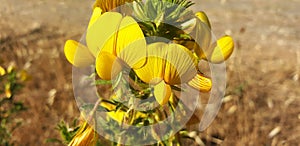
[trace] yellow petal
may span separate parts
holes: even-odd
[[[88,27],[89,29],[101,15],[102,11],[99,7],[95,7],[93,11],[93,13],[90,19],[90,21]]]
[[[129,16],[123,17],[120,13],[112,12],[107,12],[102,15],[99,19],[95,21],[93,26],[88,29],[86,38],[87,44],[92,53],[96,56],[100,51],[104,51],[112,54],[119,57],[131,67],[136,68],[143,66],[145,62],[136,63],[146,56],[146,41],[144,37],[143,33],[136,21],[131,17],[127,17]]]
[[[82,67],[90,65],[94,62],[95,59],[94,58],[90,53],[88,49],[83,45],[73,40],[67,40],[64,47],[64,52],[67,59],[70,63],[77,67]]]
[[[107,112],[108,116],[119,123],[120,125],[122,123],[125,115],[125,112],[118,110],[119,111],[115,111]]]
[[[116,111],[113,111],[117,109],[116,105],[106,102],[101,102],[100,105],[105,108],[111,111],[106,113],[108,114],[108,116],[119,123],[120,124],[122,123],[124,119],[127,114],[127,112],[123,111],[120,109]],[[147,114],[137,111],[135,111],[134,119],[143,118],[147,117]]]
[[[108,109],[109,110],[111,111],[106,113],[108,114],[107,115],[111,118],[120,123],[122,123],[123,119],[125,115],[125,112],[120,110],[114,111],[112,111],[116,109],[116,105],[105,102],[102,102],[99,104],[103,107]]]
[[[171,91],[172,93],[170,85],[168,85],[163,81],[161,81],[161,82],[154,86],[154,95],[156,99],[157,102],[161,105],[163,105],[167,103],[168,102],[171,95]]]
[[[10,73],[16,69],[16,67],[15,62],[11,62],[7,68],[6,70],[8,74],[9,73]]]
[[[195,15],[200,21],[201,19],[201,23],[202,22],[208,26],[210,29],[211,27],[211,25],[209,20],[206,14],[204,13],[206,12],[201,11],[199,13],[198,11]]]
[[[167,53],[167,49],[166,49],[168,45],[165,43],[154,43],[149,45],[148,44],[147,50],[148,48],[148,55],[146,64],[141,68],[137,69],[135,69],[135,71],[138,77],[143,81],[147,83],[156,84],[162,80],[163,80],[165,67],[165,62]]]
[[[30,79],[31,78],[29,74],[28,74],[26,70],[22,70],[17,73],[17,77],[22,81],[26,81]]]
[[[139,68],[143,66],[146,60],[142,59],[146,57],[147,50],[146,49],[146,41],[144,37],[144,35],[141,29],[135,20],[131,17],[125,16],[122,20],[120,24],[119,29],[117,33],[117,38],[115,42],[116,44],[115,52],[116,51],[118,57],[119,57],[124,61],[131,67],[135,69],[135,68]]]
[[[2,76],[6,74],[6,72],[4,68],[0,66],[0,76]]]
[[[114,52],[115,44],[114,45],[116,39],[116,35],[115,35],[119,27],[120,21],[122,20],[122,16],[120,13],[112,12],[109,12],[105,13],[101,16],[91,25],[87,31],[86,38],[87,45],[89,49],[96,58],[97,56],[100,51],[101,50],[116,55]],[[109,47],[104,48],[102,47],[106,44]]]
[[[196,74],[196,69],[197,61],[193,54],[188,49],[181,45],[175,44],[168,44],[160,42],[148,45],[148,56],[146,64],[141,68],[135,70],[136,74],[138,75],[140,79],[147,83],[156,84],[163,79],[166,83],[171,85],[176,84],[184,83],[192,79]]]
[[[84,122],[80,127],[80,128],[76,134],[72,139],[70,143],[69,142],[68,146],[78,146],[80,145],[91,146],[96,144],[98,139],[98,136],[94,130],[93,127],[92,127],[86,122]]]
[[[224,36],[217,41],[217,46],[215,45],[214,44],[215,48],[214,47],[213,52],[209,58],[207,58],[207,60],[213,63],[220,63],[229,58],[232,53],[234,48],[234,44],[233,39],[229,36]]]
[[[117,58],[117,57],[109,53],[105,52],[100,52],[96,60],[96,69],[97,73],[101,79],[106,80],[110,80],[118,74],[122,70],[122,66],[120,62]]]
[[[131,2],[134,0],[96,0],[94,4],[94,8],[99,7],[102,9],[103,9],[104,12],[107,12],[112,10],[120,6],[125,4],[127,2]]]
[[[119,110],[115,111],[107,112],[108,116],[119,123],[121,126],[122,122],[126,122],[124,120],[125,116],[128,116],[128,113],[121,110]],[[133,119],[144,118],[148,117],[148,115],[138,111],[136,111],[135,115],[132,116],[134,116]]]
[[[202,92],[207,92],[211,90],[212,84],[211,80],[210,79],[205,77],[200,74],[197,74],[192,80],[188,82],[188,86],[189,85],[194,88]]]
[[[147,63],[141,68],[140,69],[136,69],[135,71],[138,77],[143,81],[147,83],[154,84],[155,84],[163,80],[164,69],[165,63],[164,59],[157,57],[148,57],[147,59]]]
[[[116,105],[106,102],[101,102],[100,105],[105,108],[111,111],[106,113],[108,114],[108,116],[116,121],[120,123],[122,123],[125,113],[125,112],[120,110],[116,111],[112,111],[116,109]]]
[[[194,37],[195,41],[194,50],[196,54],[199,58],[203,58],[204,53],[205,54],[209,54],[211,53],[209,49],[210,45],[211,45],[211,41],[212,37],[211,30],[208,24],[209,23],[203,23],[200,17],[195,28],[196,29],[194,33],[190,34]],[[198,15],[200,15],[199,13]]]
[[[11,88],[11,84],[10,83],[6,83],[8,84],[5,84],[5,94],[7,98],[11,98],[12,96]]]
[[[183,46],[178,44],[169,44],[165,49],[167,50],[167,54],[165,70],[164,75],[164,81],[169,84],[172,85],[183,83],[184,83],[190,80],[195,76],[197,72],[196,67],[197,63],[197,59],[193,56],[192,52]]]
[[[105,108],[111,111],[112,110],[113,110],[117,107],[113,104],[108,102],[103,101],[99,103],[101,104],[100,105]]]

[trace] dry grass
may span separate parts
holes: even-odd
[[[212,143],[214,140],[222,145],[299,145],[300,131],[300,110],[299,69],[299,47],[296,42],[300,37],[296,22],[300,21],[300,16],[293,12],[294,8],[293,4],[290,6],[277,0],[273,2],[248,1],[244,4],[233,0],[227,1],[222,5],[217,0],[208,2],[200,1],[207,7],[201,6],[210,17],[217,34],[223,34],[220,30],[228,29],[226,33],[231,33],[237,44],[234,55],[227,63],[228,86],[225,100],[217,117],[211,126],[201,134],[202,138],[207,140],[207,145],[217,145]],[[54,17],[53,21],[36,19],[22,20],[11,12],[15,9],[24,7],[24,11],[17,11],[25,13],[31,5],[21,4],[17,7],[11,4],[17,0],[4,2],[10,5],[10,9],[2,9],[0,17],[0,52],[0,64],[6,66],[11,62],[15,62],[18,67],[27,69],[32,78],[17,98],[25,103],[28,109],[14,118],[23,121],[21,126],[13,132],[12,140],[18,145],[44,145],[46,138],[60,137],[54,129],[57,123],[62,119],[70,121],[79,114],[72,92],[71,67],[63,56],[63,46],[66,39],[79,39],[84,29],[86,22],[81,23],[89,13],[88,8],[89,4],[85,4],[84,10],[70,14],[75,18],[78,13],[85,13],[75,20],[66,21],[64,15],[57,18],[50,14],[36,14]],[[72,6],[79,10],[83,2],[67,2],[63,5],[59,3],[49,2],[49,8],[66,7],[61,13],[66,13],[67,7]],[[24,18],[28,18],[34,14],[30,11]],[[290,23],[282,21],[285,17]],[[33,4],[41,1],[35,0]],[[295,5],[300,2],[294,1]],[[38,20],[33,22],[28,20]]]

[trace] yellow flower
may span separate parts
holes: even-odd
[[[205,55],[204,59],[208,60],[209,61],[214,63],[218,63],[223,62],[223,61],[228,59],[231,55],[233,51],[234,47],[234,43],[232,38],[231,37],[226,35],[217,40],[218,41],[211,46],[212,50],[209,54]]]
[[[11,62],[9,66],[7,68],[7,73],[11,73],[12,71],[16,69],[16,67],[15,62]]]
[[[68,145],[69,146],[94,146],[96,143],[98,139],[98,135],[90,125],[86,122],[84,122],[81,126],[79,130],[78,130],[76,134]]]
[[[94,8],[99,7],[105,12],[107,12],[114,9],[114,8],[118,8],[116,7],[123,5],[127,2],[131,2],[135,0],[96,0],[94,4]]]
[[[141,61],[146,55],[146,41],[142,31],[137,23],[133,18],[128,16],[124,16],[119,13],[115,12],[108,12],[101,14],[101,8],[95,8],[89,24],[86,36],[86,40],[87,46],[81,44],[77,42],[72,40],[68,40],[65,45],[64,49],[67,60],[75,66],[80,67],[91,65],[96,59],[96,70],[100,78],[107,80],[109,80],[121,71],[124,66],[129,66],[133,68],[140,68],[143,64],[147,60]]]
[[[0,66],[0,76],[2,76],[6,74],[6,72],[4,68]]]
[[[168,101],[171,94],[171,86],[186,83],[199,90],[207,92],[211,89],[211,80],[197,73],[197,60],[192,53],[192,52],[182,45],[174,44],[168,44],[160,42],[154,43],[147,46],[146,43],[143,32],[137,23],[132,17],[124,16],[119,13],[113,12],[108,12],[101,14],[102,10],[100,8],[96,7],[91,18],[86,35],[86,40],[87,46],[81,44],[75,41],[70,40],[66,42],[65,49],[65,53],[67,58],[73,65],[78,67],[90,65],[95,62],[97,74],[104,80],[109,80],[117,75],[124,67],[133,69],[140,79],[154,87],[154,94],[159,104],[164,104]]]
[[[219,39],[218,39],[216,43],[211,44],[211,37],[212,39],[211,32],[211,26],[209,20],[207,16],[204,12],[197,12],[195,15],[198,20],[196,30],[194,35],[197,37],[195,38],[199,44],[194,44],[193,48],[196,54],[200,59],[204,59],[210,62],[215,63],[220,63],[229,58],[232,53],[234,48],[234,44],[233,39],[229,36],[224,36]]]
[[[12,96],[11,88],[11,84],[10,83],[6,83],[8,84],[5,84],[5,94],[7,98],[11,98]]]
[[[67,40],[64,47],[64,52],[67,59],[70,63],[77,67],[85,67],[94,63],[96,54],[92,54],[86,46],[76,41],[72,40]],[[101,15],[102,14],[102,10],[98,7],[96,7],[93,11],[93,13],[90,19],[90,21],[88,27],[89,29]]]
[[[27,80],[31,79],[31,77],[26,70],[22,70],[18,72],[17,75],[18,79],[20,79],[20,81],[24,82],[25,81],[29,81]]]
[[[128,113],[120,109],[116,110],[116,105],[106,102],[101,102],[100,105],[105,108],[109,110],[109,112],[107,112],[108,116],[119,123],[120,124],[126,119],[124,119]],[[135,115],[134,115],[133,119],[144,118],[148,116],[146,114],[139,111],[136,111]]]
[[[197,73],[197,59],[193,56],[192,52],[185,47],[181,45],[177,44],[169,44],[158,42],[148,45],[148,50],[147,63],[143,67],[138,69],[134,69],[138,77],[145,82],[154,85],[154,95],[159,104],[165,104],[169,100],[171,93],[171,85],[176,85],[184,83],[187,83],[193,87],[201,91],[209,91],[211,88],[211,80]]]
[[[211,25],[209,20],[207,16],[203,11],[198,11],[200,12],[195,13],[195,15],[199,20],[205,24],[211,29]]]
[[[79,42],[72,40],[67,40],[64,47],[64,52],[67,60],[72,64],[77,67],[84,67],[92,64],[92,62],[93,64],[95,59],[94,57],[88,49],[87,47],[82,44],[79,43]]]
[[[109,80],[117,74],[121,70],[124,65],[123,64],[130,66],[132,68],[139,68],[143,65],[145,61],[140,61],[146,54],[146,41],[143,33],[136,21],[131,17],[127,16],[123,17],[120,13],[112,12],[107,12],[102,15],[87,31],[86,39],[87,45],[92,54],[96,54],[96,70],[100,78],[107,80]]]

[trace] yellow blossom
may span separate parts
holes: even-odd
[[[117,106],[108,102],[101,102],[100,105],[110,111],[108,112],[107,113],[109,117],[107,118],[111,118],[116,121],[120,124],[123,122],[124,122],[125,119],[124,119],[128,113],[127,112],[120,109],[117,109],[116,111]],[[146,114],[139,111],[136,111],[136,112],[133,119],[144,118],[148,116]],[[113,96],[112,98],[114,98]]]
[[[9,66],[7,68],[7,73],[11,73],[16,67],[15,63],[13,62],[11,62]]]
[[[76,41],[72,40],[67,40],[64,47],[64,52],[67,59],[70,63],[77,67],[85,67],[94,63],[96,54],[92,54],[86,46]],[[93,13],[90,19],[90,21],[88,27],[89,29],[101,15],[102,14],[102,10],[98,7],[96,7],[93,11]]]
[[[214,63],[218,63],[222,62],[230,57],[232,53],[234,48],[234,44],[233,39],[229,36],[224,36],[219,39],[218,39],[216,43],[212,45],[212,52],[209,54],[205,55],[205,59],[209,61]]]
[[[144,65],[145,59],[144,62],[140,61],[146,54],[146,41],[144,37],[143,33],[136,21],[131,17],[127,16],[123,16],[119,13],[115,12],[108,12],[101,14],[101,8],[95,8],[91,19],[89,25],[86,36],[86,40],[87,46],[81,44],[77,42],[72,40],[68,40],[65,45],[65,55],[69,62],[78,67],[86,66],[92,64],[94,61],[96,64],[96,70],[100,78],[107,80],[110,80],[112,76],[116,75],[123,67],[127,65],[133,68],[139,68]],[[130,52],[135,52],[134,54]]]
[[[64,52],[67,59],[70,63],[77,67],[82,67],[90,65],[94,62],[95,59],[89,51],[87,47],[81,44],[80,43],[73,40],[67,40],[64,47]]]
[[[211,44],[211,26],[209,20],[207,16],[204,12],[197,12],[195,15],[198,20],[197,26],[195,31],[196,41],[199,44],[194,44],[193,48],[196,54],[200,59],[204,59],[212,63],[220,63],[229,58],[232,53],[234,48],[234,44],[233,39],[229,36],[224,36],[218,39],[215,43]]]
[[[195,15],[199,20],[205,24],[211,29],[211,25],[209,20],[206,14],[207,13],[202,12],[204,11],[200,11],[196,13],[195,14]]]
[[[96,70],[99,77],[105,80],[109,80],[120,72],[125,66],[133,69],[141,80],[152,85],[153,85],[155,98],[161,104],[165,104],[169,98],[171,90],[171,86],[183,83],[187,83],[201,91],[209,91],[211,87],[211,83],[209,79],[197,74],[196,65],[197,67],[197,60],[192,53],[184,46],[176,44],[168,44],[160,42],[147,45],[142,30],[134,19],[128,16],[123,16],[119,13],[113,12],[108,12],[101,14],[101,8],[95,8],[87,31],[86,38],[87,47],[81,44],[70,40],[66,42],[65,49],[65,53],[68,60],[75,66],[84,66],[96,62]]]
[[[107,12],[100,16],[87,31],[86,40],[88,48],[96,58],[96,70],[101,79],[110,80],[112,75],[116,75],[121,69],[121,65],[120,64],[124,63],[129,66],[133,68],[138,68],[142,66],[144,62],[137,62],[146,55],[146,41],[144,37],[143,33],[136,21],[131,17],[127,16],[123,16],[119,13],[113,12]],[[117,64],[117,67],[112,65]]]
[[[123,96],[128,96],[141,95],[143,100],[145,95],[150,97],[154,96],[157,102],[161,105],[169,103],[173,109],[178,102],[178,98],[171,90],[186,84],[199,91],[204,92],[209,92],[212,87],[212,83],[211,79],[206,77],[200,72],[198,64],[201,58],[212,63],[220,63],[227,59],[232,54],[234,46],[233,39],[229,36],[223,36],[212,44],[211,24],[206,14],[202,11],[195,13],[195,16],[186,18],[186,21],[181,25],[185,33],[181,34],[183,31],[165,31],[159,27],[165,16],[165,12],[156,12],[154,6],[147,2],[147,5],[153,7],[153,9],[138,7],[138,3],[133,3],[134,11],[139,10],[135,17],[127,16],[125,12],[119,13],[113,9],[135,0],[97,0],[94,4],[93,13],[90,19],[85,35],[85,39],[82,43],[72,40],[67,40],[64,47],[64,52],[67,60],[76,67],[85,67],[95,65],[95,69],[98,76],[104,80],[111,80],[124,70],[130,71],[130,81],[133,81],[137,86],[132,93],[122,92]],[[122,123],[131,124],[138,119],[147,119],[152,116],[147,113],[135,110],[131,107],[123,107],[117,104],[103,100],[99,100],[96,105],[103,107],[107,110],[107,119],[112,119],[116,121],[122,126]],[[94,129],[85,120],[81,125],[78,131],[69,144],[68,146],[95,145],[98,139],[98,136]],[[157,18],[158,23],[147,21],[143,27],[143,22],[136,22],[137,16],[146,16],[147,11],[151,15],[156,15],[155,12],[159,14]],[[156,37],[169,36],[170,43],[156,41]],[[154,120],[158,121],[163,120],[160,114],[154,114]],[[113,94],[110,99],[114,102],[117,94]],[[145,36],[152,36],[153,33],[155,39],[150,38],[146,40]],[[152,30],[156,32],[147,34],[147,29]],[[5,70],[1,72],[1,65],[0,67],[0,75],[5,75]],[[113,88],[122,91],[125,88]],[[123,83],[124,79],[116,83]],[[176,34],[175,37],[171,36],[172,33]],[[132,75],[134,75],[134,80],[131,80]],[[134,87],[131,83],[129,87]],[[9,95],[8,91],[5,95]],[[174,20],[179,19],[175,17]]]
[[[0,66],[0,76],[2,76],[6,74],[6,72],[4,68]]]
[[[176,85],[184,83],[187,83],[193,87],[202,91],[209,91],[211,88],[211,83],[210,79],[206,78],[200,74],[198,74],[196,69],[197,65],[197,59],[193,56],[192,52],[185,47],[181,45],[175,44],[169,44],[159,42],[148,45],[148,50],[147,63],[141,68],[134,70],[139,78],[145,82],[154,85],[154,94],[157,101],[161,104],[165,104],[169,100],[171,93],[171,85]]]
[[[191,51],[182,45],[176,44],[168,44],[161,42],[154,43],[147,45],[143,32],[135,20],[131,17],[122,15],[116,12],[106,12],[102,14],[102,9],[96,7],[91,18],[86,35],[86,46],[70,39],[66,42],[65,49],[66,58],[75,66],[80,67],[90,65],[95,63],[97,73],[99,77],[105,80],[109,80],[114,77],[125,67],[133,69],[141,80],[148,83],[154,87],[154,95],[159,104],[165,104],[169,99],[171,90],[171,86],[186,83],[198,90],[206,92],[210,91],[211,87],[211,80],[205,77],[197,72],[197,59]],[[211,39],[210,24],[208,18],[203,12],[196,13],[199,24],[196,28],[196,36],[200,36],[200,47],[194,47],[195,54],[200,58],[210,61],[214,63],[218,63],[228,58],[232,52],[233,48],[233,42],[230,36],[226,36],[217,41],[216,45],[210,45]]]
[[[86,122],[84,122],[80,127],[76,134],[68,145],[69,146],[94,146],[96,143],[98,139],[98,134],[94,131],[93,127],[92,127]]]
[[[26,70],[22,70],[18,72],[17,75],[17,76],[22,82],[25,81],[29,80],[31,77]]]
[[[11,98],[12,96],[11,88],[11,84],[10,83],[6,83],[8,84],[5,84],[5,94],[7,98]]]
[[[113,10],[113,9],[125,4],[127,2],[131,2],[135,0],[96,0],[94,4],[94,8],[99,7],[105,12],[107,12],[111,10]]]

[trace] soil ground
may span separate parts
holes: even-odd
[[[300,34],[300,15],[299,10],[300,0],[281,1],[277,0],[268,1],[254,0],[198,0],[193,8],[197,10],[204,10],[210,18],[213,27],[213,31],[218,38],[225,34],[229,34],[234,38],[236,46],[233,56],[226,62],[227,68],[227,79],[226,100],[216,118],[209,128],[202,133],[201,137],[207,141],[207,145],[216,145],[212,142],[222,145],[251,145],[255,146],[266,145],[276,145],[295,146],[300,144],[300,92],[299,88],[300,82],[300,50],[299,46]],[[32,77],[17,98],[25,103],[28,110],[20,113],[14,119],[22,121],[22,125],[13,131],[12,141],[17,145],[27,146],[42,145],[59,145],[45,142],[47,138],[59,138],[59,134],[55,129],[57,123],[63,120],[70,122],[80,114],[73,97],[72,86],[72,68],[65,58],[63,52],[64,42],[68,39],[79,40],[87,25],[91,12],[92,1],[68,0],[63,1],[57,0],[48,1],[38,0],[23,1],[19,0],[1,0],[0,11],[0,64],[7,67],[10,62],[14,62],[20,68],[25,68]],[[277,134],[270,136],[270,132],[280,129]]]

